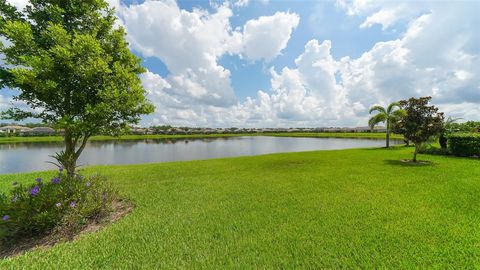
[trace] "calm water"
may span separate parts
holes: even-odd
[[[294,152],[316,150],[326,150],[384,146],[384,140],[352,139],[322,138],[299,138],[256,136],[254,137],[212,138],[204,139],[193,139],[171,140],[167,139],[157,140],[117,141],[90,142],[85,149],[80,159],[80,165],[109,164],[126,164],[188,160],[195,160],[238,156],[255,155],[284,152]],[[0,174],[54,169],[54,165],[45,162],[54,160],[48,156],[62,149],[62,143],[21,143],[19,144],[0,144]]]

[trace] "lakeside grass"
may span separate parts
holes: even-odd
[[[130,215],[99,232],[85,235],[73,242],[60,244],[50,249],[33,251],[22,256],[0,261],[0,269],[225,269],[284,269],[355,268],[366,269],[379,268],[412,269],[416,268],[457,269],[475,269],[480,267],[480,169],[478,159],[420,155],[419,159],[430,161],[430,165],[413,165],[402,163],[401,159],[411,158],[412,148],[396,147],[392,149],[360,149],[295,153],[196,161],[122,166],[99,166],[87,168],[85,174],[97,172],[108,177],[121,192],[135,202],[136,208]],[[10,189],[11,181],[32,181],[38,176],[49,177],[54,172],[0,175],[0,190]]]
[[[376,139],[385,139],[385,133],[245,133],[243,134],[204,134],[182,135],[126,135],[117,137],[107,136],[92,136],[90,140],[93,141],[129,140],[161,139],[177,139],[200,138],[232,137],[247,136],[267,136],[290,137],[306,137],[329,138],[353,138]],[[63,137],[59,136],[41,136],[37,137],[0,137],[0,144],[25,143],[56,142],[63,142]],[[392,134],[391,139],[401,139],[404,137],[396,134]]]

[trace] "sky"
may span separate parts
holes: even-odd
[[[300,0],[212,0],[208,1],[180,0],[141,1],[137,0],[107,0],[116,10],[118,24],[125,28],[131,50],[140,57],[147,72],[141,75],[142,82],[156,108],[154,113],[142,118],[141,125],[165,125],[203,127],[302,127],[367,126],[368,110],[373,105],[385,106],[392,102],[412,97],[433,96],[433,101],[447,116],[480,121],[480,18],[477,14],[480,9],[480,1],[391,1],[347,0],[304,1]],[[0,110],[8,107],[15,90],[3,89],[0,93]],[[26,0],[8,0],[19,7],[25,6]]]

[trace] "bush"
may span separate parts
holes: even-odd
[[[419,153],[423,154],[436,155],[450,155],[450,153],[448,149],[443,148],[439,148],[431,145],[426,145],[428,146],[422,147],[419,151]]]
[[[480,156],[480,133],[466,133],[460,134],[456,134],[451,134],[448,138],[448,144],[450,152],[454,155],[467,157],[474,156]]]
[[[0,245],[6,247],[16,243],[17,241],[34,237],[39,238],[54,231],[58,233],[60,238],[68,238],[92,221],[100,219],[111,211],[113,203],[117,198],[116,192],[114,192],[104,179],[98,176],[88,177],[83,177],[79,175],[70,176],[60,171],[58,176],[48,180],[37,178],[33,184],[25,185],[14,183],[9,195],[0,194]]]

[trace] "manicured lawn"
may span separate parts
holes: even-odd
[[[16,258],[0,261],[0,269],[251,269],[388,268],[403,269],[426,268],[451,269],[480,268],[480,160],[420,155],[420,159],[432,161],[433,165],[413,166],[398,161],[411,156],[412,148],[399,147],[392,150],[376,149],[363,149],[282,154],[201,161],[124,166],[93,167],[87,169],[87,173],[98,172],[109,177],[118,188],[135,202],[137,208],[130,215],[99,232],[85,235],[75,242],[61,244],[47,250],[37,250]],[[42,173],[0,176],[0,188],[6,189],[13,180],[26,181],[41,175],[46,176],[53,173]]]
[[[385,138],[385,133],[249,133],[245,134],[206,134],[184,135],[126,135],[118,137],[106,136],[94,136],[90,139],[94,141],[119,140],[132,140],[155,139],[169,139],[198,138],[221,137],[255,136],[270,136],[293,137],[308,137],[331,138],[361,138],[374,139]],[[41,137],[0,137],[0,144],[19,143],[51,142],[62,142],[63,138],[59,136],[45,136]],[[392,134],[391,139],[403,139],[401,135]]]

